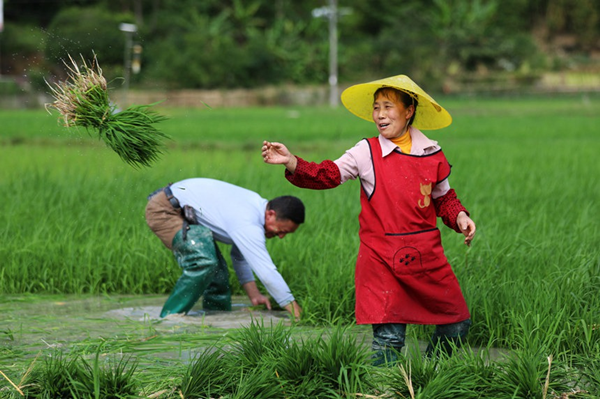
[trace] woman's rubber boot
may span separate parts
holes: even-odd
[[[394,366],[401,358],[401,351],[405,344],[406,324],[388,323],[384,323],[382,324],[373,324],[373,339],[372,348],[374,352],[372,359],[374,366]]]
[[[229,273],[227,264],[218,248],[216,248],[216,251],[218,259],[218,264],[214,272],[214,276],[211,282],[203,294],[203,309],[206,310],[231,311],[231,292],[229,282]]]
[[[426,350],[426,356],[430,358],[441,356],[439,355],[450,357],[456,349],[460,348],[465,340],[471,324],[471,320],[468,319],[461,322],[444,325],[437,325],[430,342]]]
[[[213,279],[219,262],[212,233],[208,228],[200,225],[189,225],[184,241],[182,229],[173,237],[172,249],[177,261],[183,272],[165,303],[159,317],[164,317],[170,314],[187,313],[194,305],[205,291]]]
[[[399,362],[402,358],[401,353],[401,349],[399,350],[392,348],[384,348],[386,349],[381,349],[375,352],[371,358],[373,366],[386,366],[388,367],[393,366]]]

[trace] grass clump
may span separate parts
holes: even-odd
[[[549,349],[534,345],[530,347],[520,348],[492,361],[490,357],[490,347],[476,351],[469,348],[459,351],[455,356],[423,357],[418,347],[409,350],[396,367],[382,370],[378,376],[380,383],[388,398],[401,398],[422,399],[441,398],[482,399],[513,398],[536,399],[565,398],[597,398],[596,390],[590,390],[595,384],[593,376],[588,382],[582,379],[587,375],[584,368],[572,366],[564,355],[557,356],[547,355]]]
[[[290,329],[281,324],[268,327],[253,321],[248,327],[243,327],[235,338],[229,350],[213,347],[202,352],[187,368],[178,391],[184,398],[258,398],[328,398],[353,397],[358,393],[367,392],[373,388],[367,360],[367,350],[349,335],[345,334],[347,327],[335,327],[329,336],[293,340]]]
[[[119,155],[122,160],[134,167],[148,166],[157,159],[164,151],[165,147],[163,142],[168,136],[157,129],[154,124],[167,119],[150,108],[156,104],[144,105],[133,105],[124,110],[119,112],[111,102],[108,95],[108,86],[96,59],[89,66],[83,59],[83,64],[80,68],[73,59],[69,56],[72,66],[67,65],[70,81],[59,82],[54,88],[50,85],[55,101],[46,107],[58,110],[66,127],[72,127],[76,126],[85,128],[88,132],[95,131],[100,139],[108,146]]]
[[[93,361],[88,361],[78,355],[69,355],[57,350],[45,356],[42,362],[31,364],[30,372],[25,375],[19,387],[22,397],[43,399],[50,398],[114,399],[137,398],[139,389],[138,382],[134,377],[137,367],[137,363],[128,358],[113,359],[103,365],[100,360],[100,351],[97,351]]]

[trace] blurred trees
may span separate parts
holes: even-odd
[[[144,31],[151,40],[144,40],[145,53],[148,64],[147,76],[151,79],[162,81],[173,87],[207,88],[224,87],[248,87],[286,82],[302,83],[321,82],[327,77],[327,34],[310,15],[311,7],[298,7],[291,2],[282,0],[271,2],[233,0],[229,2],[204,0],[201,6],[194,1],[181,1],[168,3],[161,7],[159,15],[152,18],[155,22]]]
[[[118,28],[121,22],[134,23],[139,27],[134,39],[143,47],[141,73],[134,77],[134,84],[147,87],[192,88],[250,87],[286,83],[309,84],[326,82],[328,74],[328,25],[326,19],[312,17],[311,10],[328,5],[326,0],[177,0],[4,0],[5,30],[0,34],[1,72],[11,74],[30,67],[30,75],[61,71],[61,62],[68,54],[89,56],[95,51],[106,74],[122,76],[125,36]],[[526,74],[567,64],[554,61],[576,55],[580,61],[590,60],[592,55],[600,52],[600,0],[387,0],[384,4],[360,0],[338,0],[338,6],[352,9],[352,13],[338,18],[340,82],[348,82],[406,73],[418,80],[427,79],[441,84],[449,76],[486,74],[495,71]]]
[[[93,57],[93,51],[102,60],[102,64],[111,65],[118,65],[123,64],[124,53],[123,40],[123,34],[117,28],[120,22],[129,21],[129,15],[111,12],[105,8],[100,6],[82,7],[69,7],[63,9],[55,15],[46,30],[47,39],[44,51],[45,57],[50,63],[56,63],[65,58],[67,53],[76,56],[80,54],[89,59]]]

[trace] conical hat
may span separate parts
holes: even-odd
[[[452,116],[430,96],[406,75],[398,75],[392,77],[352,86],[343,91],[341,95],[341,99],[344,106],[352,113],[361,118],[372,122],[373,98],[374,94],[379,88],[386,87],[391,87],[405,92],[418,100],[417,113],[412,125],[421,130],[431,130],[440,129],[449,126],[452,122]]]

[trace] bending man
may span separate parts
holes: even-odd
[[[202,295],[204,310],[231,310],[231,295],[227,265],[215,241],[231,245],[231,259],[237,278],[254,306],[262,304],[271,309],[270,299],[260,293],[254,278],[255,274],[276,302],[296,319],[300,316],[301,310],[288,286],[274,264],[266,248],[266,239],[276,237],[282,238],[295,231],[304,220],[305,210],[301,200],[292,196],[281,196],[268,201],[253,191],[221,181],[205,178],[194,178],[181,181],[160,189],[150,195],[145,214],[149,227],[174,254],[182,270],[182,274],[164,305],[160,317],[176,313],[187,313]]]

